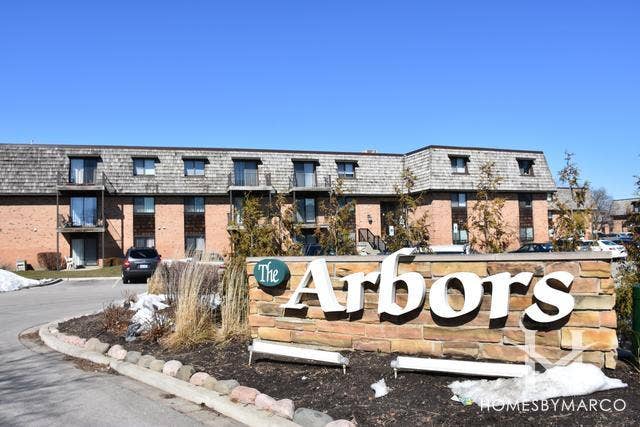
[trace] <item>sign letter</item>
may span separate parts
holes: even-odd
[[[280,306],[284,308],[295,309],[307,308],[306,304],[300,302],[300,298],[302,294],[314,294],[318,297],[321,307],[324,312],[336,312],[345,311],[345,307],[338,303],[337,299],[333,290],[325,259],[317,259],[310,262],[297,288],[287,303]],[[312,278],[315,288],[307,288]]]

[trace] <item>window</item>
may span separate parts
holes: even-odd
[[[467,165],[468,159],[467,157],[459,156],[452,157],[454,156],[450,157],[452,172],[458,174],[467,174],[468,172]]]
[[[234,185],[239,186],[258,186],[258,160],[234,160]]]
[[[74,227],[95,227],[97,224],[97,197],[71,197],[70,201],[71,217],[71,225]]]
[[[204,235],[196,235],[192,236],[185,236],[185,251],[187,255],[192,254],[197,251],[200,252],[205,252],[205,239]]]
[[[185,176],[203,176],[205,167],[205,160],[201,159],[184,159],[184,172]]]
[[[547,194],[547,202],[549,202],[549,203],[553,201],[553,198],[554,194],[550,192],[548,193]]]
[[[355,170],[356,164],[353,162],[338,162],[337,164],[338,176],[344,178],[355,178]]]
[[[89,184],[96,184],[97,158],[70,158],[69,183],[78,185]]]
[[[633,213],[640,213],[640,202],[634,202],[633,201],[632,206]]]
[[[527,193],[523,194],[519,194],[518,196],[519,202],[519,207],[522,208],[531,208],[532,206],[532,195]]]
[[[464,244],[468,243],[467,218],[467,197],[466,193],[451,193],[452,237],[453,244]]]
[[[137,248],[154,248],[155,246],[155,241],[154,237],[150,236],[138,236],[134,238],[134,246]]]
[[[315,223],[316,219],[315,202],[315,198],[304,198],[296,200],[296,219],[298,222],[309,223]]]
[[[134,168],[134,175],[138,176],[147,175],[155,175],[155,159],[151,158],[133,158]]]
[[[242,224],[243,220],[244,201],[244,197],[234,197],[233,200],[232,217],[230,222],[237,224]]]
[[[313,162],[294,162],[294,171],[295,187],[316,187],[316,173],[315,175],[316,164]]]
[[[139,214],[153,214],[155,211],[155,205],[153,197],[134,197],[134,213]]]
[[[184,201],[185,207],[185,213],[205,213],[205,208],[204,197],[186,197]]]
[[[533,167],[534,161],[531,159],[517,159],[520,172],[521,175],[526,176],[533,176]]]
[[[530,242],[534,240],[533,218],[532,199],[532,195],[528,193],[518,194],[519,210],[519,234],[520,242]]]
[[[467,205],[466,198],[466,193],[453,193],[452,196],[452,207],[465,207],[465,209]]]

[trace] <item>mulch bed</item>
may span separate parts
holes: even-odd
[[[575,410],[560,410],[561,403],[545,412],[532,410],[533,405],[528,405],[528,411],[508,410],[482,410],[476,405],[464,406],[449,399],[453,396],[447,386],[451,381],[467,379],[463,377],[425,373],[400,372],[396,380],[389,365],[392,355],[357,351],[349,354],[350,365],[345,376],[340,368],[262,359],[254,357],[255,363],[248,367],[247,342],[238,340],[222,344],[207,343],[186,351],[168,351],[158,344],[138,341],[126,343],[123,338],[106,332],[101,323],[101,314],[74,319],[59,325],[60,332],[86,338],[95,337],[112,344],[120,344],[128,350],[135,350],[165,360],[175,359],[193,365],[197,371],[205,371],[219,379],[236,379],[243,385],[253,387],[275,398],[291,398],[297,407],[306,407],[326,412],[336,419],[351,419],[364,426],[387,425],[403,426],[428,424],[445,425],[507,424],[522,425],[636,425],[640,417],[640,374],[623,362],[619,362],[618,369],[604,371],[608,376],[621,379],[630,387],[607,391],[588,396],[558,399],[576,407],[583,401],[588,407],[589,399],[623,399],[627,406],[623,411]],[[391,393],[382,398],[374,399],[370,385],[384,377]]]

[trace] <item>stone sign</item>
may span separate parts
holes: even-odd
[[[600,366],[615,367],[617,340],[610,258],[597,253],[469,255],[411,255],[412,249],[404,249],[385,257],[292,257],[248,260],[250,291],[250,323],[253,336],[268,340],[306,344],[322,347],[344,348],[418,355],[523,362],[531,355],[531,343],[535,346],[536,356],[552,362],[578,354],[587,362]],[[280,273],[273,273],[276,261],[287,267],[291,276],[276,286]],[[533,342],[525,343],[525,337],[533,337]]]

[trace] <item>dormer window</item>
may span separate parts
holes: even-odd
[[[155,175],[155,158],[133,158],[133,164],[134,168],[133,172],[135,176],[151,175]]]
[[[452,173],[457,174],[468,174],[468,170],[467,165],[469,158],[464,156],[450,156],[451,165]]]
[[[184,176],[203,176],[205,173],[205,159],[184,159]]]
[[[517,159],[520,172],[520,175],[525,176],[533,176],[533,168],[534,160],[530,159]]]
[[[356,163],[352,162],[337,162],[337,168],[338,176],[342,178],[355,178],[355,173]]]

